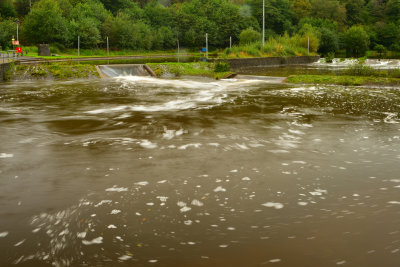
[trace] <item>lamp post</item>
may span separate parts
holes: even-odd
[[[262,37],[262,45],[264,48],[265,38],[265,0],[263,0],[263,22]]]

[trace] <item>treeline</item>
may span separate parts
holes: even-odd
[[[262,21],[262,0],[109,0],[0,0],[0,45],[4,48],[10,47],[12,36],[16,37],[16,24],[19,20],[20,30],[19,40],[24,44],[50,43],[62,47],[77,47],[77,36],[80,35],[81,47],[86,48],[104,47],[108,36],[112,47],[123,49],[148,50],[160,50],[176,48],[178,39],[182,47],[197,49],[205,44],[205,34],[208,33],[210,48],[227,48],[231,36],[234,44],[240,43],[240,34],[251,30],[261,33]],[[341,49],[347,49],[348,54],[354,56],[362,56],[367,49],[400,51],[400,0],[265,0],[266,26],[266,41],[270,38],[285,35],[293,36],[298,35],[311,37],[314,47],[322,54],[333,53]]]

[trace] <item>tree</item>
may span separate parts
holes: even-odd
[[[346,24],[349,25],[359,24],[363,22],[363,13],[365,6],[365,1],[363,0],[346,0],[345,6],[346,10]]]
[[[321,30],[320,28],[320,43],[319,47],[318,52],[325,56],[330,53],[331,53],[335,54],[339,48],[338,39],[337,35],[332,31],[331,30],[326,28],[322,28]]]
[[[15,17],[16,16],[16,12],[13,5],[13,1],[11,0],[0,0],[0,17],[4,17],[6,18],[11,17]]]
[[[240,38],[239,36],[240,41],[240,45],[245,45],[257,42],[260,42],[262,39],[262,37],[260,33],[256,31],[251,27],[250,28],[243,30],[240,34]]]
[[[32,8],[31,12],[26,16],[23,29],[23,33],[26,39],[33,44],[38,43],[47,43],[58,42],[64,44],[68,43],[71,38],[67,20],[62,16],[62,11],[59,6],[56,0],[41,0],[35,4]]]
[[[14,21],[10,19],[5,20],[1,20],[1,17],[0,19],[0,45],[4,50],[8,49],[11,45],[11,40],[14,35],[16,31],[16,26]]]
[[[387,18],[388,16],[389,21],[396,22],[398,22],[400,19],[400,0],[389,0],[387,3],[386,12]]]
[[[378,52],[380,58],[382,58],[382,57],[386,52],[387,51],[385,47],[382,45],[379,44],[375,46],[374,49],[377,53]]]
[[[366,52],[368,49],[370,41],[368,35],[362,26],[353,26],[346,32],[345,36],[346,50],[347,56],[352,57],[360,57],[365,56]]]

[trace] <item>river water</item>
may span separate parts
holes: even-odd
[[[366,88],[278,85],[259,80],[239,80],[219,81],[185,78],[174,80],[133,77],[122,77],[116,79],[90,81],[5,83],[0,85],[0,225],[0,266],[149,266],[377,266],[394,267],[400,265],[400,92],[398,88]]]

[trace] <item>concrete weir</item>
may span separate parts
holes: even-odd
[[[97,70],[102,78],[110,78],[122,76],[155,76],[155,75],[152,69],[148,66],[144,64],[115,64],[111,65],[100,65],[96,66]]]

